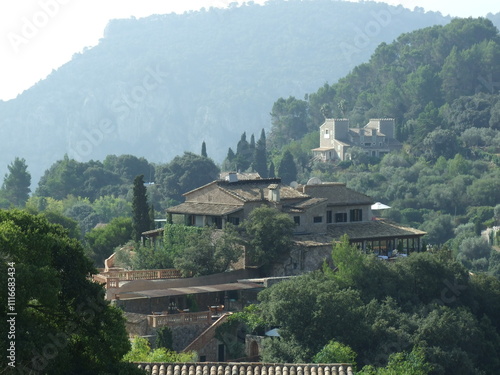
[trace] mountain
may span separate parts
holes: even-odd
[[[263,6],[250,3],[225,9],[212,8],[199,11],[110,21],[98,45],[73,56],[72,60],[14,99],[6,102],[0,101],[0,168],[5,168],[17,156],[25,158],[35,184],[46,169],[65,154],[79,161],[102,159],[109,154],[134,154],[155,162],[166,162],[186,150],[200,152],[202,141],[206,142],[208,155],[218,161],[224,159],[228,146],[235,143],[243,131],[259,133],[261,129],[270,127],[270,111],[275,98],[293,96],[301,97],[326,82],[335,82],[360,63],[366,61],[381,42],[390,42],[402,33],[432,25],[449,23],[450,19],[438,13],[409,10],[373,2],[354,3],[328,0],[304,1],[274,0]]]

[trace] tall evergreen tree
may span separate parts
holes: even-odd
[[[236,162],[236,166],[238,171],[244,171],[248,169],[252,161],[253,151],[250,147],[250,145],[246,139],[246,131],[242,135],[240,140],[237,145]]]
[[[275,172],[275,167],[273,162],[271,161],[269,166],[269,170],[268,177],[270,178],[274,178],[276,177]]]
[[[280,163],[278,170],[278,175],[281,179],[284,184],[288,184],[293,181],[297,179],[297,169],[292,155],[290,151],[286,150]]]
[[[221,169],[223,171],[234,171],[237,169],[236,166],[236,156],[232,148],[229,148],[227,154],[227,155],[222,164]]]
[[[267,161],[266,138],[264,129],[262,129],[261,135],[256,145],[254,153],[253,168],[263,178],[268,178]]]
[[[8,167],[9,172],[5,175],[3,184],[0,192],[1,196],[15,206],[20,207],[24,206],[29,197],[31,180],[31,176],[27,169],[26,161],[17,157]]]
[[[133,237],[137,242],[140,241],[141,235],[144,232],[150,230],[151,222],[150,223],[149,206],[147,200],[147,190],[144,184],[144,175],[139,175],[134,179],[132,207],[133,211]]]
[[[202,143],[201,154],[204,157],[208,157],[207,154],[206,148],[206,144],[204,140]]]
[[[256,141],[255,143],[255,138],[254,134],[252,134],[250,140],[250,147],[251,149],[255,149]]]

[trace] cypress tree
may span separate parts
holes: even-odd
[[[254,134],[252,134],[250,140],[250,147],[251,149],[255,149],[255,145],[256,145]]]
[[[253,164],[253,169],[263,178],[268,178],[267,161],[266,138],[264,129],[262,129],[261,136],[257,143],[255,148]]]
[[[270,163],[268,177],[270,178],[274,178],[276,177],[275,172],[275,167],[273,162],[271,161]]]
[[[150,208],[147,201],[147,190],[144,184],[144,175],[139,175],[134,179],[133,194],[132,208],[133,212],[133,237],[137,243],[141,238],[141,234],[146,231],[150,230],[151,222],[149,212]]]
[[[246,131],[242,135],[240,140],[237,145],[236,162],[236,166],[238,171],[244,171],[248,169],[252,161],[253,151],[250,147],[250,145],[246,139]]]
[[[207,155],[206,147],[206,144],[204,140],[202,143],[201,154],[201,156],[205,157],[209,157]]]
[[[284,154],[279,166],[278,171],[278,175],[281,179],[284,184],[288,184],[293,181],[297,179],[297,169],[292,155],[288,149]]]

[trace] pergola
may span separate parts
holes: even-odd
[[[366,252],[374,252],[380,255],[389,255],[401,245],[406,254],[416,251],[420,251],[421,247],[421,237],[427,233],[414,228],[406,227],[390,221],[384,220],[375,220],[367,222],[338,224],[328,226],[328,234],[335,238],[339,238],[345,235],[349,235],[350,243],[358,245],[359,248]]]

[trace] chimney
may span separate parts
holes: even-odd
[[[226,180],[230,182],[230,183],[237,182],[238,180],[237,173],[233,172],[230,172],[226,178]]]
[[[269,191],[268,196],[268,200],[271,202],[279,203],[280,201],[280,192],[279,185],[277,184],[272,184],[268,186]]]

